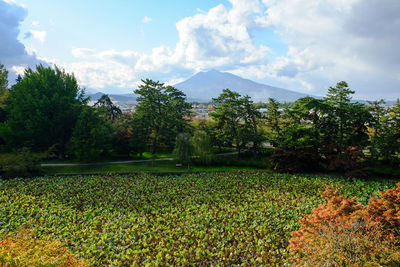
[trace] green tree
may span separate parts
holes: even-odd
[[[259,149],[259,145],[262,138],[258,129],[259,121],[261,118],[261,113],[257,110],[256,106],[253,102],[250,97],[246,95],[242,98],[242,102],[244,114],[244,120],[245,124],[249,126],[253,132],[249,135],[251,136],[251,140],[253,143],[253,152],[254,156],[257,155]]]
[[[95,108],[104,108],[106,112],[105,113],[109,119],[113,122],[119,117],[122,113],[121,109],[115,105],[114,105],[112,101],[107,94],[103,94],[94,105]]]
[[[5,102],[7,98],[9,93],[8,88],[8,73],[7,69],[5,69],[4,65],[0,64],[0,109]]]
[[[148,148],[148,143],[150,134],[150,130],[149,126],[147,122],[143,117],[144,116],[135,116],[132,121],[131,126],[132,132],[130,140],[130,147],[133,153],[138,154],[139,154],[141,159],[143,156],[143,152],[145,152]]]
[[[211,140],[209,136],[206,132],[201,130],[196,130],[192,139],[192,143],[194,151],[194,155],[198,161],[202,164],[207,165],[212,162],[213,154]]]
[[[188,169],[193,155],[193,146],[191,140],[191,136],[187,133],[179,133],[176,138],[175,146],[174,151],[173,151],[176,157],[176,158],[179,162],[188,166]]]
[[[272,161],[275,169],[281,171],[288,171],[292,172],[310,170],[314,170],[318,168],[320,159],[319,150],[321,146],[319,131],[317,127],[318,123],[318,116],[319,100],[309,97],[298,99],[298,100],[290,105],[284,105],[283,110],[279,110],[279,104],[273,100],[270,100],[267,107],[268,111],[267,116],[267,125],[269,129],[269,139],[276,149],[272,157]]]
[[[267,132],[267,138],[270,144],[271,144],[275,147],[279,145],[279,139],[281,135],[282,125],[281,127],[282,117],[282,113],[280,109],[279,103],[274,99],[270,97],[266,107],[267,109],[267,113],[265,117],[265,123],[268,129]]]
[[[384,131],[384,123],[383,121],[385,116],[387,112],[385,108],[382,105],[386,102],[382,99],[378,101],[368,101],[368,105],[369,111],[371,115],[371,120],[368,126],[369,126],[370,132],[369,137],[370,145],[369,149],[371,156],[372,159],[377,160],[379,157],[378,145],[378,141],[382,135]]]
[[[0,147],[2,147],[5,143],[3,136],[4,127],[3,123],[5,122],[6,118],[6,109],[7,101],[9,96],[8,83],[8,73],[7,69],[4,68],[4,65],[0,64]]]
[[[50,146],[57,145],[59,156],[64,155],[66,144],[70,138],[75,124],[83,104],[85,105],[84,92],[78,85],[74,76],[66,73],[57,67],[53,68],[38,65],[35,71],[29,68],[25,71],[25,75],[20,82],[13,86],[9,99],[9,104],[7,107],[8,115],[6,123],[8,130],[6,141],[11,148],[24,147],[29,147],[37,151],[46,151]]]
[[[6,102],[9,96],[8,83],[8,73],[7,69],[4,68],[4,65],[0,64],[0,123],[4,122],[6,117],[6,113],[5,108],[6,106]]]
[[[257,111],[249,97],[241,97],[241,95],[228,89],[224,89],[218,97],[213,99],[215,107],[215,112],[211,114],[216,123],[216,137],[226,145],[235,144],[239,157],[242,148],[244,148],[249,142],[253,142],[257,151],[259,140],[258,131],[258,126],[257,121],[260,117],[259,111]]]
[[[151,153],[155,154],[157,148],[160,144],[164,144],[168,148],[173,148],[177,134],[185,131],[188,126],[188,119],[186,119],[190,114],[191,104],[187,103],[185,94],[181,91],[171,86],[166,86],[162,83],[147,79],[142,81],[143,83],[134,93],[140,96],[137,99],[138,104],[136,108],[136,113],[137,119],[144,122],[138,125],[146,130],[141,131],[148,134],[144,141],[146,143],[150,143],[151,149]]]
[[[400,103],[399,98],[395,105],[391,107],[387,110],[386,114],[380,117],[381,129],[376,133],[372,136],[375,146],[377,152],[380,158],[386,161],[397,163],[399,159],[398,156],[400,152]]]
[[[346,127],[351,125],[348,124],[351,118],[351,113],[349,112],[351,96],[355,92],[349,89],[348,84],[344,81],[340,81],[342,82],[337,83],[336,87],[329,87],[327,95],[324,99],[325,101],[331,108],[326,121],[327,130],[326,135],[332,138],[331,139],[332,144],[336,150],[340,153],[344,151],[344,140],[346,133]]]
[[[70,150],[75,157],[76,158],[81,161],[93,161],[100,158],[102,156],[109,154],[111,147],[111,141],[113,130],[110,122],[106,120],[101,111],[85,105],[78,117],[77,121],[73,130],[72,136],[69,143]]]

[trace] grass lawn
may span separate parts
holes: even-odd
[[[112,265],[117,266],[144,265],[231,265],[242,264],[247,266],[262,265],[283,265],[288,259],[288,241],[292,232],[299,228],[298,218],[307,213],[323,201],[317,192],[329,185],[335,186],[345,196],[358,196],[360,201],[365,203],[370,196],[378,196],[378,191],[394,187],[395,180],[353,180],[341,178],[276,174],[259,171],[232,171],[223,173],[214,173],[186,174],[182,176],[154,176],[144,173],[137,175],[112,175],[57,177],[42,177],[27,179],[20,178],[0,181],[0,234],[15,232],[23,225],[36,230],[37,237],[43,239],[60,239],[73,253],[86,259],[90,266]]]
[[[144,152],[141,159],[139,154],[128,157],[117,156],[113,157],[106,157],[95,161],[98,162],[121,161],[124,160],[128,161],[129,160],[146,160],[154,158],[159,158],[157,159],[166,158],[173,158],[174,154],[171,152],[165,151],[161,151],[163,152],[158,152],[154,154],[154,156],[149,152]],[[76,160],[68,159],[61,159],[63,160],[57,159],[51,159],[53,160],[48,160],[41,162],[44,163],[80,163]]]
[[[163,172],[187,172],[210,171],[220,171],[243,170],[254,170],[258,169],[253,167],[229,166],[196,166],[192,165],[188,167],[186,166],[176,167],[176,161],[156,161],[152,162],[142,162],[122,164],[93,165],[71,166],[65,166],[43,167],[42,168],[45,174],[49,175],[62,174],[77,174],[100,173],[119,173],[142,172],[148,172],[152,173]]]

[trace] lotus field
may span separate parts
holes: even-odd
[[[338,189],[340,193],[346,196],[358,196],[360,201],[366,203],[370,196],[378,196],[378,192],[395,186],[395,181],[383,180],[373,180],[365,181],[340,178],[275,174],[260,172],[236,172],[187,174],[180,176],[154,176],[147,174],[131,176],[106,175],[100,176],[48,177],[22,179],[0,180],[0,237],[23,229],[34,229],[35,237],[46,240],[58,240],[76,256],[82,258],[90,266],[113,265],[117,266],[136,265],[183,265],[187,264],[218,265],[280,265],[287,262],[289,255],[288,242],[292,232],[298,230],[299,226],[298,218],[324,201],[318,192],[330,185]]]

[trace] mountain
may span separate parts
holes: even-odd
[[[136,96],[133,94],[108,94],[108,96],[116,101],[121,102],[135,102],[136,100]],[[96,92],[98,93],[90,94],[86,95],[89,96],[91,101],[96,101],[105,93],[100,92]]]
[[[188,79],[173,86],[183,91],[186,95],[189,102],[208,102],[219,95],[222,91],[224,89],[228,88],[241,94],[242,95],[249,95],[253,101],[258,102],[258,101],[267,102],[269,97],[273,98],[281,103],[286,102],[293,102],[299,98],[313,95],[309,95],[263,84],[239,77],[230,73],[213,70],[206,72],[200,72]],[[119,102],[136,102],[137,95],[131,93],[129,94],[108,94],[109,97]],[[104,94],[99,92],[97,93],[88,94],[91,100],[96,101]]]
[[[255,101],[261,101],[266,102],[270,96],[271,97],[280,102],[291,102],[296,100],[299,98],[313,95],[309,95],[292,91],[255,82],[226,72],[222,72],[214,70],[206,72],[200,72],[188,79],[173,86],[183,91],[189,98],[205,101],[210,101],[212,97],[216,97],[221,93],[223,89],[229,88],[230,90],[235,91],[243,95],[248,95]]]

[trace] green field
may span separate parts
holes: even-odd
[[[222,173],[187,174],[180,176],[153,176],[146,174],[134,176],[105,175],[99,176],[45,177],[22,179],[0,180],[0,234],[13,232],[23,225],[36,229],[39,238],[49,237],[63,240],[74,253],[87,259],[91,265],[114,265],[147,264],[154,265],[213,264],[233,265],[237,264],[252,265],[258,264],[279,265],[287,261],[289,234],[299,228],[298,218],[304,213],[308,213],[324,200],[317,193],[329,184],[334,186],[347,196],[358,196],[365,204],[370,196],[377,196],[378,192],[395,186],[395,180],[374,180],[364,181],[338,178],[274,174],[258,171],[233,171]]]
[[[257,168],[249,166],[193,166],[195,165],[177,167],[175,161],[157,161],[153,162],[140,162],[136,163],[114,164],[101,164],[91,165],[69,166],[43,167],[42,169],[44,173],[48,175],[69,174],[84,174],[103,173],[107,174],[114,173],[128,173],[145,172],[154,173],[167,172],[171,173],[180,172],[188,172],[211,171],[244,171],[257,170]]]

